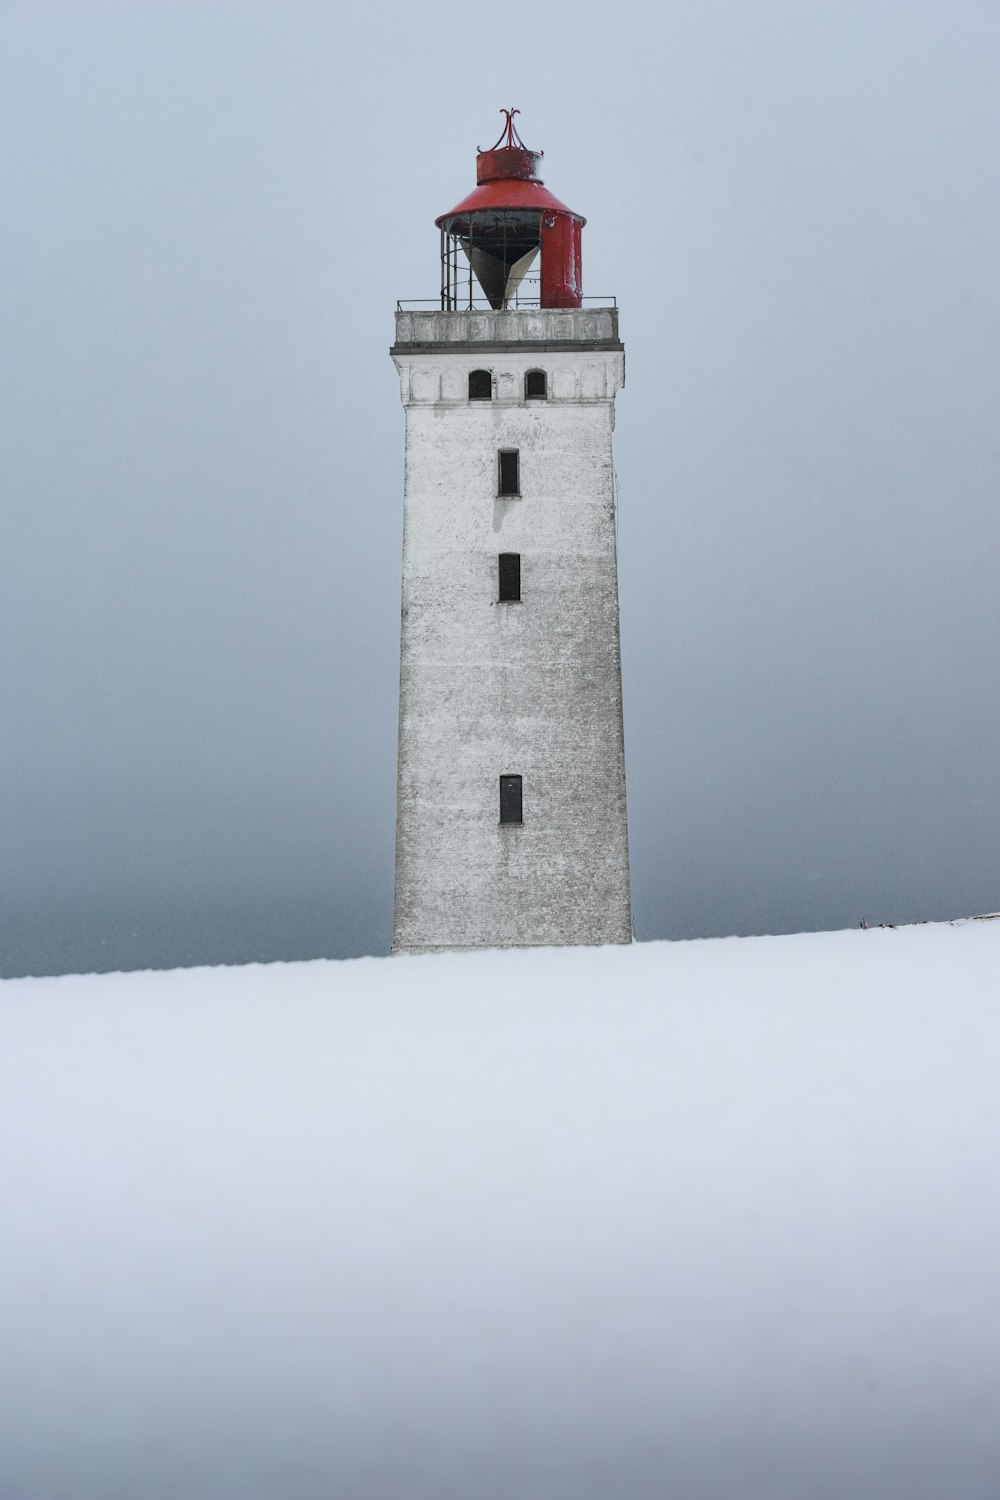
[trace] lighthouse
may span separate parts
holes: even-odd
[[[400,694],[393,952],[628,942],[632,941],[620,658],[613,433],[616,395],[625,379],[615,299],[584,299],[581,280],[582,217],[553,196],[540,178],[541,153],[526,148],[515,127],[515,110],[504,110],[505,130],[493,148],[477,152],[477,187],[439,219],[440,295],[431,305],[398,304],[393,355],[405,416]]]

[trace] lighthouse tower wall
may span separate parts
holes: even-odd
[[[615,396],[625,377],[615,308],[399,313],[394,354],[406,416],[401,654],[394,951],[630,942],[631,938],[612,444]],[[520,601],[499,599],[500,554],[519,558]],[[520,777],[521,821],[501,820],[500,778]],[[492,399],[470,399],[469,374],[489,370]],[[500,494],[513,480],[501,471],[500,453],[516,454],[516,495]],[[526,397],[527,372],[545,372],[545,399]]]

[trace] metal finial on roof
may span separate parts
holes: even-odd
[[[495,150],[502,147],[509,149],[520,148],[524,150],[528,149],[518,133],[514,124],[514,116],[521,112],[513,107],[509,109],[500,108],[500,113],[504,118],[505,124],[500,136],[490,150]],[[476,149],[481,152],[481,147]]]

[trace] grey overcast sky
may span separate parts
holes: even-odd
[[[940,919],[1000,907],[998,482],[997,5],[994,0],[677,0],[663,5],[538,3],[508,16],[437,0],[412,6],[264,0],[8,0],[0,5],[2,395],[0,402],[2,765],[2,964],[4,974],[385,952],[391,931],[403,415],[388,350],[395,299],[436,292],[436,216],[474,184],[474,151],[498,135],[500,105],[518,105],[525,141],[544,150],[547,185],[584,214],[584,291],[619,296],[629,378],[618,408],[622,625],[635,925],[642,939]]]

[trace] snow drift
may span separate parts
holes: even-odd
[[[1000,1493],[998,1109],[1000,921],[951,926],[587,950],[538,951],[15,981],[0,985],[0,1125],[3,1159],[0,1493],[4,1500],[340,1500],[556,1500],[728,1499],[983,1500]]]

